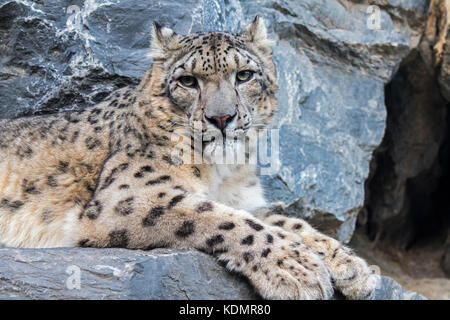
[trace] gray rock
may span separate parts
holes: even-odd
[[[250,286],[239,278],[230,274],[211,257],[197,251],[183,251],[158,249],[148,252],[122,249],[91,249],[69,248],[47,249],[20,249],[9,248],[0,250],[0,299],[225,299],[256,298]]]
[[[0,254],[0,299],[178,299],[259,299],[246,280],[239,276],[230,274],[212,257],[200,252],[176,250],[159,249],[148,251],[117,249],[60,248],[55,249],[26,249],[2,248]],[[375,291],[374,299],[421,299],[420,295],[403,290],[393,279],[382,277],[382,286]]]
[[[448,277],[450,277],[450,244],[447,246],[441,259],[441,265],[443,270]]]
[[[60,1],[51,0],[44,3],[25,0],[0,0],[0,118],[10,118],[28,114],[36,114],[85,108],[98,102],[114,89],[126,85],[135,85],[151,63],[148,57],[151,24],[155,19],[181,33],[209,30],[241,31],[257,14],[266,18],[271,36],[277,41],[274,50],[279,80],[279,111],[273,127],[280,128],[280,161],[271,161],[272,170],[263,170],[267,164],[261,160],[263,179],[268,191],[267,196],[271,202],[280,202],[286,213],[307,218],[328,217],[335,227],[333,232],[341,241],[348,241],[353,231],[357,214],[364,202],[364,182],[369,173],[369,163],[373,151],[380,143],[385,130],[386,114],[384,99],[384,86],[396,71],[401,61],[417,44],[424,27],[423,21],[428,1],[379,1],[378,7],[370,7],[357,1],[323,0],[284,1],[188,0],[182,2],[166,0],[151,4],[143,0],[117,1],[92,0],[71,2],[71,6],[63,6]]]
[[[374,151],[370,177],[366,181],[366,203],[360,221],[370,238],[378,248],[383,247],[391,252],[419,247],[423,243],[436,243],[436,250],[443,252],[445,240],[449,235],[450,221],[448,217],[448,164],[450,163],[448,102],[450,98],[450,69],[449,64],[450,52],[448,44],[449,39],[447,18],[450,11],[448,1],[431,1],[427,19],[426,31],[421,39],[417,49],[412,51],[403,61],[395,76],[385,88],[386,104],[388,113],[386,129],[382,144]]]
[[[381,283],[379,287],[375,291],[374,295],[373,300],[426,300],[426,298],[416,292],[408,291],[404,289],[393,279],[385,276],[381,276]]]
[[[273,127],[280,127],[280,172],[264,179],[270,190],[269,197],[272,201],[282,201],[286,213],[316,220],[334,216],[334,235],[343,242],[349,241],[353,232],[357,215],[364,203],[364,183],[369,173],[369,164],[373,151],[380,143],[385,131],[386,111],[384,101],[384,86],[392,77],[401,61],[418,42],[417,30],[409,25],[407,20],[401,23],[392,17],[391,11],[397,6],[380,6],[380,30],[368,29],[369,17],[366,5],[335,1],[322,1],[282,2],[282,8],[268,1],[262,10],[269,17],[279,42],[275,49],[275,58],[278,63],[280,91],[279,96],[280,111]],[[408,8],[418,16],[424,14],[425,2],[416,2],[418,9]],[[260,10],[259,3],[245,12],[249,17]]]
[[[442,95],[444,96],[447,101],[450,101],[450,49],[447,48],[440,70],[439,78],[438,78],[441,91]],[[447,40],[447,44],[448,42],[450,40]]]
[[[419,53],[410,54],[408,59],[400,68],[396,76],[386,88],[386,100],[388,111],[387,127],[383,142],[374,154],[373,178],[367,183],[368,188],[366,206],[369,215],[368,226],[372,240],[376,238],[386,243],[388,247],[404,249],[411,245],[422,237],[431,236],[445,239],[448,229],[445,222],[448,210],[446,205],[448,201],[444,186],[449,157],[444,145],[448,139],[448,109],[447,104],[440,92],[436,76],[431,72]]]
[[[450,101],[450,49],[448,45],[450,38],[450,24],[446,21],[447,17],[450,13],[450,5],[445,2],[436,2],[433,9],[430,9],[432,17],[437,25],[433,26],[435,29],[435,34],[432,35],[430,40],[434,41],[433,45],[443,49],[432,51],[435,55],[434,63],[437,68],[439,86],[442,94],[446,101]],[[445,39],[441,39],[440,38],[440,33],[446,36]],[[440,42],[443,40],[444,43]]]

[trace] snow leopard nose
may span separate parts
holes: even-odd
[[[220,116],[215,116],[209,117],[205,116],[205,117],[208,121],[219,129],[223,131],[227,126],[230,122],[231,123],[235,116],[236,116],[237,112],[233,115],[227,115],[219,117]]]

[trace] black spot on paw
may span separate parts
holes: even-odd
[[[125,248],[128,246],[129,242],[129,234],[127,230],[125,229],[119,229],[121,230],[116,230],[109,233],[109,241],[108,246],[111,247],[116,247]]]
[[[146,183],[147,186],[152,185],[154,185],[164,183],[171,180],[171,177],[167,175],[164,175],[152,180],[151,180]]]
[[[264,227],[260,224],[255,222],[255,221],[248,219],[245,220],[246,224],[247,224],[253,229],[257,231],[260,231],[264,229]]]
[[[76,142],[78,138],[80,133],[79,131],[75,131],[75,133],[74,131],[70,140],[71,143],[75,143]]]
[[[185,198],[185,196],[183,195],[178,195],[174,197],[170,200],[170,201],[167,207],[169,209],[173,208],[175,206]]]
[[[254,258],[253,253],[251,252],[244,252],[243,257],[245,262],[247,263],[251,262]]]
[[[83,216],[87,216],[89,219],[93,220],[97,219],[100,214],[102,211],[102,205],[100,201],[99,200],[95,200],[88,203],[85,208],[83,213],[80,216],[81,219]]]
[[[78,247],[92,247],[94,246],[91,240],[87,239],[84,239],[80,240],[77,244]]]
[[[263,250],[261,254],[262,257],[267,257],[271,251],[271,249],[269,248],[267,248]]]
[[[336,248],[333,252],[332,257],[330,258],[334,259],[336,256],[339,248]]]
[[[88,149],[91,150],[95,149],[101,146],[102,144],[100,140],[93,137],[89,137],[85,139],[85,144]]]
[[[22,189],[25,194],[31,194],[35,195],[40,193],[40,192],[37,188],[34,181],[29,181],[26,179],[24,179],[22,183]]]
[[[269,244],[273,243],[274,239],[272,235],[271,234],[267,234],[266,239],[268,244],[269,242]]]
[[[7,207],[9,204],[9,200],[7,199],[2,199],[0,202],[0,207]]]
[[[138,172],[135,173],[134,177],[137,178],[142,178],[145,174],[146,173],[150,173],[154,171],[152,167],[148,165],[141,167]]]
[[[225,222],[221,224],[218,227],[219,230],[232,230],[235,226],[236,225],[232,222]]]
[[[87,190],[92,193],[95,191],[95,186],[89,183],[90,182],[86,182],[85,181],[84,186],[86,189]]]
[[[57,187],[58,185],[56,178],[52,175],[48,175],[50,176],[47,176],[47,185],[49,185],[51,187]]]
[[[109,120],[114,116],[115,112],[116,111],[106,111],[103,116],[104,121],[105,120]]]
[[[19,146],[16,151],[16,155],[22,159],[31,157],[32,153],[33,155],[33,150],[28,146],[24,145],[23,146]]]
[[[99,121],[98,116],[101,112],[101,109],[95,108],[96,109],[92,109],[90,115],[88,117],[87,121],[92,125],[94,125],[98,123]]]
[[[224,242],[224,238],[221,234],[213,236],[212,237],[206,240],[206,244],[210,247],[212,247],[216,245]]]
[[[16,210],[23,206],[24,204],[25,203],[19,200],[15,200],[17,201],[11,201],[9,205],[11,209]]]
[[[144,227],[152,226],[156,225],[156,220],[165,213],[164,210],[165,209],[161,206],[157,206],[153,208],[152,208],[149,213],[143,220],[143,222],[142,222]]]
[[[241,244],[246,245],[252,245],[254,241],[254,236],[252,235],[250,235],[241,240]]]
[[[273,225],[281,227],[283,227],[286,221],[284,220],[280,220],[275,222],[274,221]]]
[[[115,99],[111,101],[110,106],[115,107],[119,106],[118,105],[118,101],[119,100]]]
[[[24,204],[25,203],[19,200],[11,201],[7,199],[2,199],[2,201],[0,203],[0,207],[2,207],[10,209],[14,211],[20,209]]]
[[[184,221],[182,225],[175,231],[175,235],[180,238],[185,238],[189,236],[194,233],[195,229],[195,223],[192,221]]]
[[[205,202],[203,202],[198,205],[195,210],[196,210],[197,213],[200,213],[208,211],[212,211],[214,207],[212,203],[207,201]]]
[[[130,215],[134,210],[133,205],[134,199],[133,197],[129,197],[129,198],[119,201],[114,210],[116,213],[125,216]]]
[[[297,223],[295,224],[291,227],[295,230],[301,229],[302,228],[302,224],[301,223]]]
[[[63,173],[66,173],[68,171],[69,163],[65,161],[59,161],[57,168],[57,170]]]
[[[113,183],[116,179],[117,175],[121,172],[125,171],[129,166],[129,163],[126,162],[119,165],[119,166],[112,169],[110,173],[105,179],[101,188],[99,189],[101,190],[105,189]]]

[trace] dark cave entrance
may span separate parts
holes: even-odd
[[[441,95],[435,71],[424,62],[419,52],[414,51],[404,60],[394,78],[385,86],[385,100],[388,114],[385,135],[381,144],[374,153],[371,163],[370,175],[366,183],[366,193],[365,206],[358,221],[358,230],[366,234],[374,246],[390,252],[397,251],[407,251],[413,248],[424,248],[441,251],[440,256],[444,256],[449,247],[450,211],[450,121],[449,104]],[[444,270],[449,267],[442,263]]]

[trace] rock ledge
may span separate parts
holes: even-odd
[[[47,249],[29,249],[1,248],[0,253],[0,299],[180,299],[259,299],[245,279],[229,273],[212,257],[198,251],[158,249],[149,251],[118,249],[65,248]],[[376,290],[374,299],[405,300],[426,298],[416,293],[407,291],[392,279],[383,276],[380,288]]]

